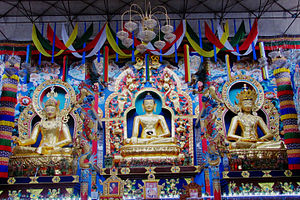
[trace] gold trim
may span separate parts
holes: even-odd
[[[291,177],[293,174],[291,170],[285,170],[284,174],[288,177]]]
[[[41,117],[43,108],[42,101],[39,100],[40,96],[39,96],[42,91],[44,91],[53,86],[56,87],[58,87],[64,90],[69,97],[69,104],[67,108],[64,108],[68,114],[71,111],[72,107],[71,105],[76,103],[76,97],[75,92],[72,86],[66,82],[65,82],[60,79],[50,79],[52,80],[48,80],[39,85],[35,90],[33,94],[32,101],[33,107],[36,113]]]
[[[31,184],[40,183],[36,180],[40,177],[28,177],[32,180],[28,183]]]
[[[171,168],[171,172],[174,173],[180,173],[180,167],[178,166],[172,166]]]
[[[73,177],[73,181],[71,182],[78,183],[79,181],[79,177],[80,176],[76,175],[71,176]]]
[[[262,172],[264,173],[263,177],[272,177],[272,175],[268,174],[272,171],[270,170],[263,170]]]
[[[222,174],[223,174],[223,178],[229,178],[228,173],[229,175],[229,171],[223,171]]]
[[[60,178],[59,176],[55,176],[52,178],[52,182],[55,183],[59,183],[61,179]]]
[[[16,181],[17,180],[13,177],[10,177],[7,181],[8,185],[9,183],[10,185],[15,183]]]
[[[156,172],[155,171],[156,167],[145,167],[146,170],[145,174],[155,174]]]
[[[264,100],[264,92],[263,88],[259,82],[255,79],[252,77],[244,75],[238,75],[233,77],[232,78],[232,79],[226,82],[225,83],[222,90],[222,97],[223,101],[228,109],[237,114],[239,110],[237,106],[238,105],[232,105],[229,98],[230,97],[229,92],[233,85],[234,85],[237,83],[246,83],[253,86],[254,91],[255,89],[256,94],[258,97],[256,100],[255,104],[256,106],[254,111],[258,111],[263,106]]]
[[[241,177],[248,178],[249,178],[250,174],[248,171],[242,171],[241,175],[243,176]]]
[[[121,170],[121,174],[129,174],[130,172],[130,168],[126,168],[128,167],[124,168],[121,168],[120,172]]]

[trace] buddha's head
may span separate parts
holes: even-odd
[[[253,90],[251,90],[244,86],[244,88],[241,92],[237,94],[237,98],[239,101],[238,105],[241,111],[244,112],[248,113],[252,112],[252,111],[255,106],[255,101],[257,97],[256,94],[257,93]]]
[[[47,117],[49,119],[55,118],[59,109],[59,101],[57,101],[53,98],[51,98],[46,101],[44,109]]]
[[[153,112],[155,110],[156,106],[155,100],[154,99],[150,93],[147,93],[147,94],[144,99],[142,106],[144,111],[148,112],[146,113]]]
[[[59,100],[57,100],[53,97],[57,97],[59,95],[55,92],[54,91],[54,87],[52,87],[50,92],[46,96],[50,98],[45,102],[44,107],[44,109],[47,119],[51,119],[56,117],[57,115],[58,110],[59,112],[59,102],[60,104]]]

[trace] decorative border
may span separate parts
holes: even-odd
[[[68,114],[71,111],[72,107],[71,105],[76,103],[76,97],[75,92],[72,86],[66,82],[64,82],[60,79],[51,79],[53,80],[48,80],[39,85],[35,90],[33,94],[32,101],[33,107],[36,113],[41,117],[43,108],[42,102],[40,98],[42,93],[47,89],[53,86],[56,87],[58,87],[64,90],[69,96],[69,100],[66,105],[68,107],[64,108]]]
[[[252,86],[255,90],[258,97],[256,100],[256,106],[254,111],[260,110],[264,102],[264,92],[263,88],[259,82],[253,78],[249,76],[243,75],[238,75],[233,77],[232,78],[232,79],[228,81],[226,81],[223,87],[222,92],[222,97],[223,101],[228,108],[233,112],[237,114],[238,112],[238,108],[236,105],[232,105],[229,98],[229,93],[231,89],[235,84],[240,83],[246,83]]]

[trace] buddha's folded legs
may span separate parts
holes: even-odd
[[[72,152],[72,148],[68,148],[56,147],[53,149],[51,149],[51,150],[40,147],[36,148],[37,147],[20,146],[16,146],[13,151],[15,155],[16,154],[20,155],[23,154],[71,154]]]
[[[156,138],[158,139],[151,140],[147,143],[150,144],[158,144],[171,143],[175,143],[175,141],[176,143],[175,138]]]
[[[37,148],[33,147],[21,146],[16,146],[13,151],[13,154],[24,154],[33,153],[35,152]]]

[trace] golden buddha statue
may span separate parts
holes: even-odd
[[[164,116],[160,115],[154,113],[156,109],[156,104],[154,99],[150,93],[148,93],[143,100],[142,107],[145,114],[137,116],[134,119],[132,133],[132,137],[125,139],[125,145],[120,148],[121,157],[126,158],[133,158],[137,159],[142,158],[147,158],[156,159],[155,157],[160,159],[164,156],[169,158],[172,157],[174,158],[180,156],[180,148],[175,137],[171,134]],[[140,136],[140,127],[142,128]],[[115,159],[118,159],[115,155]]]
[[[33,129],[31,133],[29,138],[21,140],[22,139],[14,137],[14,141],[17,145],[13,151],[14,155],[27,154],[31,155],[32,154],[71,154],[71,148],[62,148],[68,145],[72,142],[72,138],[67,124],[67,120],[63,119],[61,115],[59,107],[59,102],[54,97],[58,95],[54,91],[54,87],[52,87],[51,90],[46,96],[50,98],[44,103],[44,114],[41,118],[41,121],[36,124]],[[39,134],[41,134],[41,139],[40,143],[38,147],[31,147],[31,145],[34,145],[37,141]]]
[[[143,115],[137,116],[134,118],[132,136],[131,138],[127,140],[127,143],[132,144],[154,144],[173,143],[175,142],[175,138],[171,137],[171,134],[168,127],[165,119],[164,116],[155,114],[153,112],[156,108],[156,104],[154,99],[149,92],[144,99],[142,106],[143,110],[143,111],[147,112]],[[141,124],[142,130],[141,135],[142,136],[138,137],[139,133],[139,128]]]
[[[255,107],[255,101],[257,97],[256,92],[253,90],[248,89],[245,85],[243,89],[238,95],[237,93],[237,98],[239,101],[237,105],[239,109],[238,115],[232,118],[228,132],[227,136],[227,140],[230,141],[230,147],[233,149],[259,148],[281,148],[281,141],[274,141],[274,135],[269,129],[263,119],[255,113],[252,112]],[[258,126],[265,136],[259,137],[258,135]],[[237,135],[237,131],[238,125],[241,129],[241,135]]]

